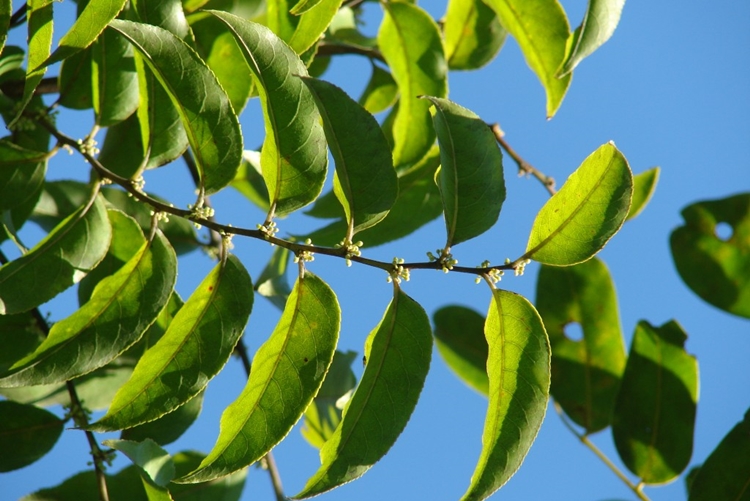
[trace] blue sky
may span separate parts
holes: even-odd
[[[627,224],[600,254],[612,273],[619,299],[621,322],[628,347],[635,324],[642,318],[656,325],[676,318],[689,335],[687,350],[699,358],[701,382],[692,465],[701,463],[750,406],[747,358],[750,351],[750,322],[710,307],[686,288],[675,271],[668,248],[669,233],[681,224],[680,209],[694,201],[721,198],[750,189],[750,14],[749,2],[628,2],[614,37],[576,69],[571,88],[556,117],[545,121],[543,90],[511,39],[492,63],[479,72],[450,73],[450,98],[491,122],[499,122],[513,147],[528,161],[561,183],[595,148],[612,139],[637,173],[658,164],[662,170],[657,192],[645,212]],[[456,499],[464,492],[479,454],[486,400],[456,379],[435,352],[423,394],[406,430],[389,454],[362,478],[321,498],[331,500]],[[634,495],[562,426],[559,417],[550,409],[537,439],[520,470],[492,499],[635,499]],[[308,267],[332,286],[341,301],[343,316],[340,348],[361,351],[365,337],[378,322],[391,296],[391,287],[380,272],[320,256]],[[497,226],[478,239],[456,247],[453,254],[465,265],[517,257],[523,252],[533,218],[548,196],[534,179],[517,178],[513,162],[505,161],[508,196]],[[88,466],[87,445],[82,432],[66,431],[50,455],[26,469],[0,475],[0,499],[14,499],[34,489],[54,485]],[[471,277],[425,271],[415,272],[403,288],[430,313],[445,304],[463,304],[486,314],[490,296],[485,285],[475,285]],[[196,425],[168,450],[198,449],[207,453],[216,439],[221,410],[237,396],[246,382],[239,362],[233,359],[208,388],[203,414]],[[317,452],[300,437],[298,425],[274,451],[287,494],[297,493],[318,467]],[[439,219],[408,238],[390,245],[363,250],[365,255],[390,261],[394,256],[416,261],[444,243],[444,223]],[[148,187],[183,207],[194,200],[189,177],[179,163],[148,176]],[[357,97],[369,77],[369,63],[360,57],[341,57],[323,77],[342,86]],[[218,220],[253,228],[264,216],[236,193],[226,192],[214,198]],[[253,352],[271,331],[279,313],[264,299],[258,297],[245,336]],[[180,263],[178,289],[185,298],[213,265],[205,256],[195,252]],[[265,243],[235,238],[235,251],[255,278],[261,271],[270,250]],[[251,467],[243,500],[273,499],[267,473]],[[532,263],[523,277],[507,276],[499,285],[534,299],[538,266]],[[54,178],[88,177],[85,165],[77,158],[58,155],[49,171]],[[247,145],[259,144],[263,134],[258,107],[251,105],[242,117]],[[666,486],[645,489],[654,501],[685,500],[682,478]],[[75,309],[72,294],[42,308],[56,320]],[[93,117],[77,113],[70,122],[59,121],[61,130],[87,133]],[[593,441],[620,466],[608,429],[593,436]],[[293,217],[280,223],[282,233],[308,227],[310,219]],[[563,2],[575,27],[583,14],[584,2]],[[445,11],[445,1],[420,2],[436,18]],[[377,7],[372,6],[366,31],[377,30]],[[128,463],[118,459],[114,471]]]

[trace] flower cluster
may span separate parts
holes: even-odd
[[[504,275],[504,271],[494,268],[490,268],[490,261],[486,260],[478,267],[487,270],[483,275],[489,278],[490,281],[494,284],[498,283]],[[475,279],[475,283],[481,283],[481,276],[477,276]]]
[[[409,281],[410,277],[410,273],[409,269],[402,266],[404,262],[405,262],[403,258],[394,257],[392,262],[393,266],[389,273],[387,280],[390,284],[393,280],[397,283],[401,283],[402,280]]]
[[[345,257],[347,267],[350,267],[352,263],[351,260],[352,257],[357,257],[361,256],[360,248],[364,245],[362,241],[358,241],[354,244],[351,240],[345,239],[334,246],[337,248],[343,248],[345,251],[344,257]]]

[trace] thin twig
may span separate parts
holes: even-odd
[[[567,429],[573,434],[587,447],[626,485],[643,501],[651,501],[642,491],[642,484],[635,484],[592,442],[589,439],[587,435],[579,433],[572,425],[564,414],[559,404],[555,401],[554,407]]]
[[[334,42],[322,41],[318,44],[316,56],[327,56],[345,54],[353,54],[362,55],[372,59],[376,59],[385,62],[384,56],[382,54],[379,50],[373,48],[341,42]]]
[[[200,173],[197,165],[193,156],[188,149],[186,150],[182,157],[186,164],[196,187],[197,188],[201,186]],[[216,249],[220,249],[222,240],[220,233],[213,229],[209,228],[209,235],[210,240],[207,246]],[[202,200],[204,206],[211,208],[212,206],[209,198],[204,196]],[[215,222],[213,215],[207,219],[213,222]]]
[[[548,191],[550,195],[554,195],[556,191],[554,178],[547,176],[517,154],[504,138],[504,133],[498,123],[489,125],[497,141],[506,152],[515,161],[518,166],[520,174],[524,174],[531,175],[538,179]]]

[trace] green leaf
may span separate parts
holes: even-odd
[[[348,401],[348,395],[356,385],[356,377],[351,368],[351,364],[357,357],[357,353],[352,351],[344,353],[337,350],[330,368],[320,389],[312,402],[304,413],[305,418],[303,426],[300,430],[304,438],[313,446],[320,449],[326,441],[330,439],[341,420],[344,400]]]
[[[238,121],[226,94],[209,68],[183,40],[163,28],[120,20],[113,20],[109,25],[126,37],[141,54],[172,100],[182,120],[206,193],[214,193],[231,182],[241,161],[242,149],[242,138]]]
[[[532,305],[522,296],[504,290],[494,289],[485,326],[485,334],[489,347],[487,370],[489,381],[489,400],[482,441],[482,451],[468,490],[461,499],[465,501],[485,499],[506,483],[518,469],[537,435],[546,411],[550,380],[550,348],[542,320]]]
[[[91,76],[92,66],[92,50],[89,48],[76,53],[64,60],[61,65],[58,78],[59,98],[59,104],[67,108],[74,109],[88,109],[93,107],[92,94],[92,80]]]
[[[63,430],[64,422],[52,413],[34,406],[8,401],[0,401],[0,450],[8,452],[0,457],[0,473],[15,470],[33,463],[50,451],[57,441]]]
[[[12,0],[2,0],[0,3],[0,53],[2,53],[4,48],[7,37],[13,7]]]
[[[750,319],[750,193],[743,193],[722,199],[697,202],[682,210],[682,215],[686,223],[673,231],[670,237],[671,252],[676,267],[683,281],[703,300],[723,310]],[[728,226],[729,235],[717,236],[717,230],[722,224]]]
[[[57,48],[43,64],[47,66],[63,60],[91,45],[99,36],[110,22],[116,17],[126,4],[126,0],[106,0],[102,1],[90,0],[87,4],[74,23],[70,30],[61,38]]]
[[[0,315],[0,344],[3,348],[0,352],[0,374],[5,372],[16,362],[34,351],[44,340],[46,333],[41,329],[37,320],[31,311],[12,315]]]
[[[369,81],[358,102],[364,108],[369,112],[373,114],[379,113],[394,105],[398,96],[398,87],[391,74],[373,63],[372,66],[372,73]]]
[[[322,1],[320,0],[299,0],[297,4],[290,9],[290,13],[294,15],[300,15],[308,11],[317,5]]]
[[[378,44],[397,84],[401,95],[393,129],[394,144],[393,151],[393,161],[397,169],[416,163],[427,153],[435,140],[435,136],[428,111],[430,102],[418,99],[421,94],[443,98],[447,96],[447,68],[439,29],[430,15],[416,5],[400,2],[384,3],[385,15],[378,33]]]
[[[481,0],[449,0],[443,24],[445,51],[446,59],[450,69],[459,70],[472,70],[481,68],[490,62],[499,52],[506,38],[507,33],[500,23],[494,11]]]
[[[256,282],[255,289],[260,295],[266,297],[275,306],[283,311],[291,293],[291,289],[288,283],[287,276],[289,257],[290,253],[288,249],[281,247],[275,248],[269,261]]]
[[[246,150],[243,154],[243,159],[235,177],[230,186],[234,188],[262,210],[266,212],[269,210],[270,206],[268,191],[262,173],[260,152],[250,150]]]
[[[43,191],[31,217],[33,221],[46,231],[50,232],[66,218],[78,210],[82,206],[87,204],[87,200],[91,197],[91,188],[88,184],[75,181],[64,180],[58,181],[45,182]]]
[[[436,311],[433,315],[435,341],[438,351],[446,363],[462,381],[475,390],[486,396],[489,390],[489,381],[487,373],[488,344],[484,334],[485,318],[474,310],[460,306],[446,306]]]
[[[618,25],[625,0],[588,0],[587,11],[581,24],[570,36],[567,43],[565,60],[558,71],[558,77],[570,73],[583,59],[591,54],[610,38]]]
[[[54,324],[47,338],[34,353],[17,363],[0,380],[2,386],[21,386],[62,382],[90,372],[107,364],[135,343],[155,320],[169,299],[176,279],[176,256],[163,235],[158,231],[152,242],[143,244],[138,253],[113,275],[100,281],[89,301],[69,317]]]
[[[334,193],[344,208],[348,229],[345,239],[350,241],[354,234],[375,225],[384,219],[393,205],[398,195],[398,181],[393,165],[389,147],[375,118],[336,86],[321,80],[303,78],[315,101],[322,118],[326,138],[334,160],[336,169],[333,184]]]
[[[305,272],[304,276],[297,281],[280,320],[270,337],[259,349],[254,358],[248,382],[242,393],[224,412],[221,419],[221,429],[216,445],[195,471],[176,481],[180,483],[197,483],[223,476],[240,469],[260,459],[289,433],[319,390],[333,358],[340,327],[340,311],[335,294],[322,280],[309,272]]]
[[[269,220],[273,215],[284,216],[310,203],[320,194],[326,176],[327,160],[325,136],[313,98],[302,81],[291,76],[307,76],[306,66],[292,50],[265,27],[219,11],[210,12],[225,23],[236,40],[253,74],[263,107],[266,135],[261,154],[261,163],[271,202]]]
[[[629,211],[633,189],[632,173],[626,159],[611,142],[602,146],[589,156],[568,179],[560,190],[547,201],[535,218],[524,258],[533,259],[541,263],[559,266],[573,265],[587,260],[596,254],[621,227]]]
[[[688,464],[692,453],[693,435],[698,394],[698,367],[696,359],[685,351],[684,346],[687,336],[678,323],[673,320],[657,328],[644,321],[640,321],[636,328],[613,415],[612,432],[617,451],[626,466],[646,484],[660,484],[672,480],[682,472]]]
[[[134,463],[141,474],[146,480],[155,485],[163,488],[169,485],[175,474],[175,466],[169,454],[156,443],[150,439],[147,439],[142,442],[137,442],[126,440],[111,440],[103,441],[103,445],[110,447],[123,453]]]
[[[571,73],[558,78],[557,73],[566,56],[566,44],[570,34],[570,27],[564,11],[558,0],[486,0],[487,4],[496,12],[502,25],[517,41],[529,67],[534,71],[544,87],[547,98],[546,112],[548,119],[553,117],[561,104],[572,78]]]
[[[696,475],[689,492],[689,501],[711,501],[720,499],[735,500],[746,500],[750,491],[750,484],[748,474],[750,470],[750,409],[745,415],[743,421],[739,422],[722,440],[717,447],[708,457]]]
[[[130,379],[118,392],[107,414],[89,427],[93,431],[116,430],[128,428],[157,419],[184,404],[201,392],[228,360],[247,322],[253,303],[252,284],[249,276],[237,257],[230,255],[225,262],[218,264],[203,281],[175,316],[162,338],[143,354]]]
[[[44,181],[46,170],[46,158],[48,153],[35,151],[24,148],[14,143],[11,137],[0,138],[0,211],[8,210],[22,205],[35,195]]]
[[[300,55],[311,48],[320,38],[331,23],[342,4],[342,0],[312,0],[317,2],[314,6],[304,11],[300,17],[294,33],[289,41],[289,45]]]
[[[633,177],[633,196],[631,206],[626,220],[630,220],[640,214],[649,202],[655,190],[659,178],[660,170],[659,166],[653,168],[638,174]]]
[[[138,108],[140,101],[138,82],[138,77],[133,56],[133,49],[128,42],[111,30],[106,30],[92,46],[92,97],[97,125],[107,127],[123,121],[131,115]]]
[[[552,352],[552,377],[551,392],[554,398],[573,421],[590,433],[606,428],[611,422],[612,411],[626,361],[625,348],[619,320],[617,301],[613,282],[604,263],[594,258],[586,262],[569,267],[542,266],[538,276],[536,306],[543,320],[549,336]],[[579,324],[583,332],[583,339],[572,339],[566,335],[566,331],[573,322]]]
[[[125,120],[108,127],[97,159],[108,170],[126,179],[136,179],[148,164],[149,160],[144,149],[139,115],[140,111],[140,106],[138,111],[132,114]]]
[[[342,419],[332,436],[320,450],[321,467],[308,481],[303,490],[293,498],[300,499],[314,496],[332,489],[361,476],[387,453],[405,427],[415,407],[429,369],[432,347],[432,336],[428,317],[420,305],[408,296],[395,284],[393,298],[380,322],[368,337],[365,346],[366,366],[359,385],[345,408]]]
[[[475,113],[448,100],[425,96],[434,106],[433,120],[440,148],[441,167],[437,179],[443,203],[447,234],[446,249],[480,235],[492,227],[497,220],[506,195],[503,176],[502,155],[491,129]]]
[[[124,440],[129,440],[139,442],[149,439],[162,446],[172,443],[176,440],[190,427],[200,414],[204,398],[204,393],[202,392],[189,401],[184,405],[169,413],[155,420],[123,431],[120,438]]]
[[[28,0],[27,22],[28,30],[28,60],[23,95],[14,117],[10,121],[6,119],[7,128],[12,128],[22,115],[34,96],[35,91],[45,74],[47,68],[43,64],[50,53],[52,40],[53,24],[53,6],[54,0]]]
[[[111,230],[101,195],[96,195],[89,203],[81,207],[58,225],[54,230],[25,255],[0,267],[0,314],[11,314],[29,310],[51,299],[80,280],[85,274],[96,266],[105,255],[110,242]]]
[[[367,247],[372,247],[405,237],[424,225],[438,217],[442,212],[442,204],[439,192],[434,180],[434,174],[439,164],[439,151],[436,145],[423,160],[412,168],[399,174],[399,194],[387,217],[377,225],[358,234],[358,239],[363,241]],[[318,245],[334,245],[341,240],[341,236],[346,230],[346,220],[342,219],[312,233],[308,236]]]

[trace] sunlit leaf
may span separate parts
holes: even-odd
[[[654,193],[659,178],[660,170],[658,166],[633,176],[633,194],[632,203],[626,220],[630,220],[640,214],[649,202]]]
[[[697,202],[683,209],[682,214],[686,224],[672,231],[670,242],[673,260],[682,280],[703,300],[721,309],[742,317],[750,317],[750,193],[744,193],[722,199]]]
[[[344,400],[348,401],[347,396],[356,385],[356,377],[351,368],[351,364],[357,357],[357,353],[352,351],[344,353],[337,350],[330,368],[320,389],[314,399],[305,412],[304,426],[299,430],[303,436],[310,444],[319,449],[333,434],[341,420]]]
[[[57,48],[44,63],[47,66],[67,58],[91,45],[99,36],[105,28],[118,14],[126,3],[126,0],[112,0],[100,1],[92,0],[87,3],[68,32],[61,38]]]
[[[750,485],[748,473],[750,469],[750,409],[745,415],[743,421],[739,422],[722,440],[716,448],[708,457],[700,468],[692,483],[689,493],[688,501],[712,501],[721,499],[734,500],[746,500],[750,492]]]
[[[64,422],[52,413],[34,406],[10,401],[0,401],[0,449],[7,452],[0,456],[0,473],[18,469],[28,465],[39,459],[52,449],[63,430]]]
[[[299,15],[309,10],[319,4],[321,0],[299,0],[297,4],[296,4],[290,9],[290,13],[295,15]]]
[[[302,78],[311,92],[322,117],[326,138],[335,162],[335,174],[333,184],[334,193],[344,208],[348,229],[346,234],[347,240],[360,231],[376,225],[385,218],[396,200],[398,192],[398,181],[393,165],[389,147],[377,122],[374,117],[337,87],[322,80]]]
[[[89,427],[95,431],[124,429],[157,419],[184,404],[201,392],[212,378],[219,372],[229,358],[247,322],[253,303],[252,283],[248,274],[237,257],[230,255],[224,263],[219,263],[202,282],[175,316],[163,337],[142,356],[131,378],[119,391],[105,416]]]
[[[264,112],[266,135],[261,154],[261,163],[271,202],[270,215],[283,216],[310,203],[320,194],[325,178],[327,166],[327,155],[324,131],[313,99],[303,82],[292,75],[307,76],[306,67],[294,52],[265,27],[219,11],[210,12],[225,23],[235,38],[255,78]]]
[[[89,301],[69,317],[54,323],[46,340],[35,352],[17,363],[0,380],[0,386],[20,386],[61,382],[87,373],[108,363],[136,342],[157,317],[169,299],[176,279],[176,256],[163,235],[158,231],[152,242],[143,244],[140,250],[115,274],[100,281]]]
[[[342,0],[308,0],[307,3],[315,2],[315,4],[304,11],[301,15],[292,36],[288,41],[289,45],[294,49],[297,54],[301,54],[311,48],[323,34],[327,29],[342,3]],[[299,3],[305,2],[305,0],[301,0]]]
[[[0,267],[0,314],[11,314],[29,310],[47,301],[80,280],[85,274],[96,266],[105,255],[110,242],[111,230],[102,196],[98,195],[65,219],[49,234],[25,255]]]
[[[123,121],[131,115],[139,105],[139,95],[138,78],[133,57],[133,50],[130,44],[124,39],[111,30],[106,30],[92,46],[92,102],[96,115],[97,125],[107,127]]]
[[[552,352],[552,374],[551,393],[569,417],[591,434],[610,425],[613,407],[626,361],[625,348],[619,320],[617,300],[611,277],[604,263],[594,258],[586,262],[570,267],[542,266],[538,276],[536,306],[544,322],[550,341]],[[565,333],[572,323],[578,324],[583,332],[583,339],[572,339]]]
[[[171,459],[170,455],[155,442],[150,439],[147,439],[141,442],[137,442],[128,440],[105,440],[103,444],[121,452],[127,456],[135,465],[139,471],[149,482],[161,487],[166,487],[174,477],[175,473],[175,466]]]
[[[221,430],[216,445],[197,470],[177,481],[181,483],[197,483],[223,476],[240,469],[260,459],[274,446],[285,437],[299,419],[318,391],[332,361],[340,330],[340,311],[335,294],[322,280],[309,272],[305,272],[293,289],[280,320],[270,337],[259,349],[254,358],[248,382],[242,393],[224,412],[221,419]]]
[[[388,452],[405,427],[416,405],[429,368],[432,345],[432,336],[428,318],[422,307],[396,286],[394,290],[394,297],[380,322],[370,334],[365,344],[365,354],[366,366],[359,384],[344,410],[342,419],[332,436],[320,449],[321,467],[308,481],[303,490],[293,498],[300,499],[318,495],[361,476]]]
[[[9,210],[21,205],[35,194],[44,181],[46,170],[46,152],[33,151],[22,147],[14,143],[10,137],[0,138],[0,211]]]
[[[687,336],[678,323],[671,321],[657,328],[644,321],[640,321],[636,328],[613,414],[612,433],[619,456],[627,467],[646,484],[658,484],[668,482],[680,474],[689,463],[692,452],[696,407],[698,396],[698,365],[696,359],[685,351],[684,346]]]
[[[583,59],[591,54],[610,38],[618,25],[625,0],[588,0],[588,6],[582,23],[569,37],[567,44],[565,60],[558,72],[558,76],[570,73]]]
[[[547,97],[546,114],[549,119],[556,113],[570,84],[573,75],[569,74],[557,79],[557,73],[566,55],[566,44],[570,34],[570,27],[564,11],[558,0],[486,0],[487,4],[496,12],[502,25],[517,41],[530,68],[534,71],[544,87]]]
[[[398,87],[395,81],[389,72],[381,68],[373,63],[371,76],[366,87],[358,101],[360,105],[372,114],[380,113],[390,107],[396,102],[398,95]]]
[[[484,395],[488,395],[489,387],[489,382],[487,374],[488,345],[484,333],[485,318],[474,310],[461,306],[446,306],[438,310],[433,314],[435,343],[438,351],[446,363],[456,374],[463,381],[472,388]]]
[[[0,3],[0,54],[5,47],[6,40],[13,8],[12,0],[3,0]]]
[[[489,381],[489,401],[482,439],[482,451],[468,489],[461,499],[465,501],[485,499],[507,482],[519,468],[537,435],[546,411],[550,380],[550,349],[543,323],[533,306],[523,297],[514,293],[498,289],[493,291],[493,296],[485,324],[485,334],[489,347],[487,370]]]
[[[626,159],[612,143],[607,143],[592,153],[566,181],[562,188],[542,207],[534,222],[524,257],[546,264],[564,266],[580,263],[594,256],[621,227],[629,211],[633,189],[632,173]]]
[[[497,220],[506,195],[503,175],[502,154],[490,129],[475,113],[448,100],[425,96],[434,106],[433,120],[440,148],[441,167],[437,179],[443,204],[447,232],[446,249],[475,237],[491,228]]]
[[[428,110],[430,105],[429,101],[418,99],[418,96],[427,95],[442,98],[447,97],[447,68],[439,29],[430,15],[415,5],[402,2],[384,3],[385,15],[378,33],[378,41],[380,49],[398,85],[400,97],[398,110],[393,127],[393,160],[397,170],[415,163],[423,158],[435,141],[435,135]]]
[[[178,439],[193,423],[198,417],[201,411],[203,403],[203,391],[200,394],[172,412],[152,421],[124,430],[121,434],[120,439],[140,442],[150,438],[156,443],[163,446],[171,443]]]
[[[450,69],[459,70],[471,70],[481,68],[492,60],[499,52],[506,38],[507,33],[500,23],[494,11],[481,0],[449,0],[443,24],[446,59]]]
[[[233,179],[240,162],[242,153],[242,138],[238,121],[226,94],[209,68],[184,41],[170,32],[158,27],[121,20],[113,20],[109,25],[127,38],[140,53],[169,95],[182,120],[206,193],[213,193],[224,187]]]

